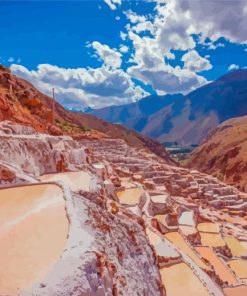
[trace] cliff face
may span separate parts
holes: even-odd
[[[123,139],[130,145],[139,149],[146,149],[155,153],[170,163],[174,163],[161,144],[124,127],[112,124],[88,114],[74,113],[64,109],[61,105],[55,102],[53,107],[53,100],[49,97],[41,93],[28,82],[13,75],[6,69],[0,67],[0,120],[10,120],[16,123],[24,124],[34,128],[36,131],[53,135],[68,135],[74,138],[89,138],[94,139],[109,138],[119,138]]]
[[[198,148],[194,150],[188,161],[188,166],[192,167],[216,176],[223,181],[227,183],[235,186],[244,191],[247,191],[247,168],[246,164],[247,156],[247,116],[242,116],[244,117],[233,118],[222,123]]]
[[[40,134],[30,127],[19,125],[14,125],[10,122],[4,121],[0,123],[0,161],[8,164],[12,164],[13,168],[17,167],[28,174],[31,174],[35,176],[39,176],[47,173],[60,172],[71,170],[75,170],[83,165],[87,161],[85,152],[70,136],[52,136],[45,134]]]

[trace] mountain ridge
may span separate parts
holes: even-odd
[[[214,81],[197,89],[186,95],[177,94],[173,95],[161,96],[153,95],[131,104],[100,109],[92,111],[91,113],[110,122],[118,122],[141,133],[157,140],[162,143],[169,142],[177,142],[183,145],[199,144],[218,124],[234,116],[244,116],[247,112],[247,105],[246,101],[247,93],[247,70],[241,69],[226,74]],[[148,102],[151,109],[154,100],[159,101],[163,101],[155,111],[150,113],[140,112],[139,106]],[[123,121],[123,114],[126,116]]]

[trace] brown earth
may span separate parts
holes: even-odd
[[[210,135],[205,140],[199,147],[194,150],[188,161],[187,165],[191,168],[195,168],[203,172],[214,175],[226,183],[233,185],[246,192],[247,190],[247,116],[240,117],[231,119],[224,122]]]
[[[55,102],[54,109],[54,113],[52,112],[53,108],[53,99],[41,93],[30,83],[22,79],[11,74],[10,70],[0,65],[0,121],[6,120],[10,120],[16,123],[25,124],[32,127],[38,132],[47,133],[54,135],[69,135],[76,139],[85,139],[119,138],[123,139],[131,146],[140,149],[146,149],[158,155],[164,159],[170,164],[175,163],[169,156],[161,144],[135,132],[119,125],[109,123],[103,120],[99,119],[92,115],[72,112],[63,108],[59,103]]]

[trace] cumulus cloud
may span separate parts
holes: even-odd
[[[232,1],[234,0],[225,1],[221,1],[211,0],[207,1],[201,0],[194,1],[190,0],[181,0],[177,1],[178,7],[183,10],[185,14],[189,14],[191,22],[192,30],[196,33],[201,33],[201,40],[205,40],[207,37],[214,41],[218,40],[219,38],[223,37],[232,42],[241,43],[247,43],[247,33],[246,29],[247,15],[247,2],[244,0]]]
[[[146,21],[146,17],[143,15],[138,15],[134,12],[131,10],[127,10],[129,11],[125,11],[125,16],[126,14],[127,19],[129,19],[131,23],[137,23],[144,22]]]
[[[220,47],[225,47],[225,44],[221,43],[214,44],[212,41],[210,44],[207,44],[209,50],[214,50]]]
[[[185,93],[208,82],[203,76],[196,74],[202,71],[209,70],[213,67],[208,59],[200,56],[196,49],[198,44],[205,45],[209,50],[214,50],[219,47],[224,47],[224,43],[217,41],[223,37],[231,42],[240,43],[247,43],[247,32],[244,27],[247,21],[247,2],[243,0],[236,1],[196,0],[157,0],[152,2],[156,2],[155,15],[150,19],[144,16],[140,16],[130,11],[126,11],[126,16],[130,21],[126,28],[128,39],[132,42],[134,51],[133,55],[130,61],[135,64],[128,69],[128,72],[131,76],[140,80],[146,84],[151,84],[154,89],[159,93],[176,92],[180,91]],[[186,52],[179,61],[184,62],[184,67],[173,67],[165,63],[166,59],[173,59],[177,58],[175,54],[176,50],[181,50]]]
[[[119,51],[122,53],[127,53],[129,49],[128,47],[124,45],[120,45]]]
[[[168,93],[186,93],[195,89],[207,83],[207,81],[204,77],[200,76],[195,73],[190,71],[187,69],[182,69],[179,67],[174,68],[168,65],[161,65],[160,67],[154,68],[146,68],[139,66],[134,66],[128,69],[128,73],[133,76],[140,80],[146,84],[151,84],[158,94],[162,95]]]
[[[236,70],[240,68],[240,66],[236,64],[233,64],[229,65],[228,69],[229,71]]]
[[[130,62],[135,64],[128,68],[128,73],[133,77],[141,81],[146,85],[150,84],[159,94],[183,92],[184,93],[191,91],[195,88],[207,83],[207,79],[195,73],[201,71],[201,69],[208,69],[212,66],[209,61],[201,57],[194,49],[196,45],[191,32],[189,16],[182,14],[178,16],[175,12],[177,8],[175,1],[169,1],[165,6],[158,2],[156,8],[156,15],[153,19],[143,18],[139,18],[135,14],[128,12],[127,16],[131,20],[129,25],[126,27],[129,40],[133,43],[134,52]],[[183,50],[189,52],[184,57],[185,68],[173,67],[165,62],[165,57],[169,59],[175,59],[175,55],[171,50]],[[141,36],[139,32],[144,32],[148,33]],[[197,63],[192,67],[193,60]]]
[[[11,71],[15,74],[31,82],[41,91],[51,96],[51,91],[53,87],[56,89],[57,98],[60,103],[69,107],[83,108],[89,106],[93,108],[100,108],[105,106],[129,103],[135,101],[148,94],[141,87],[134,84],[128,74],[120,69],[115,69],[104,66],[96,69],[88,68],[66,69],[48,64],[42,64],[37,67],[37,70],[29,70],[23,66],[15,64],[11,65]]]
[[[107,45],[102,44],[96,41],[94,41],[93,43],[92,41],[91,47],[95,49],[97,54],[102,61],[103,61],[105,66],[107,67],[118,68],[120,67],[122,63],[122,58],[121,60],[122,54],[117,51],[116,49],[112,49]]]
[[[184,68],[190,70],[190,71],[199,72],[207,70],[210,70],[212,67],[211,63],[205,58],[201,57],[198,53],[197,51],[193,50],[183,55],[181,61],[185,62],[184,63]]]
[[[133,77],[141,81],[147,85],[151,85],[159,94],[174,93],[182,92],[186,93],[194,89],[207,83],[207,81],[204,77],[197,75],[191,65],[191,63],[193,52],[186,57],[186,66],[183,70],[181,67],[172,67],[165,62],[164,56],[171,58],[176,58],[170,51],[168,47],[162,46],[159,39],[160,35],[157,33],[154,38],[147,36],[141,37],[130,29],[128,33],[129,38],[132,42],[135,51],[131,60],[135,65],[128,68],[128,73]],[[197,61],[197,70],[204,67],[205,69],[210,67],[210,63],[205,59],[201,57],[195,52],[194,57]]]
[[[121,0],[104,0],[104,1],[112,10],[116,10],[117,9],[117,5],[121,5]]]

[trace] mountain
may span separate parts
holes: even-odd
[[[114,106],[92,111],[93,114],[107,121],[120,123],[145,135],[154,138],[162,143],[171,142],[177,142],[183,145],[199,144],[218,124],[230,118],[247,114],[247,70],[237,70],[223,76],[215,81],[196,90],[185,96],[179,94],[164,96],[150,96],[141,100],[138,102],[122,106]]]
[[[155,153],[169,162],[174,164],[175,162],[170,158],[162,145],[155,141],[119,125],[109,123],[90,114],[83,114],[79,112],[74,112],[67,110],[57,102],[53,103],[53,99],[40,92],[30,83],[22,79],[11,74],[9,70],[2,66],[0,68],[0,121],[7,120],[18,123],[25,124],[32,127],[38,132],[47,133],[54,135],[69,135],[75,138],[120,138],[124,140],[131,146],[140,149],[146,149]]]
[[[113,122],[122,124],[129,128],[132,128],[139,132],[142,132],[148,124],[149,118],[154,114],[155,114],[162,109],[170,106],[175,103],[179,104],[179,102],[183,102],[183,98],[184,98],[182,94],[176,94],[174,95],[167,95],[163,96],[151,95],[140,100],[134,103],[129,104],[125,105],[107,107],[100,109],[91,110],[90,113],[95,115],[100,118]]]
[[[192,154],[188,160],[188,166],[192,168],[192,167],[216,176],[223,181],[229,184],[233,185],[246,192],[247,190],[247,116],[242,116],[244,117],[233,118],[224,122],[218,126],[204,142],[192,152]]]

